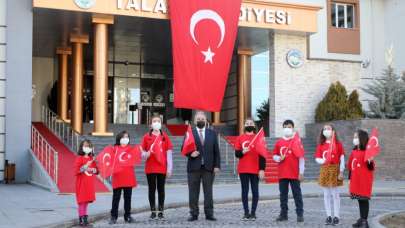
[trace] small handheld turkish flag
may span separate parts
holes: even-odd
[[[194,151],[196,151],[196,146],[194,136],[192,132],[191,126],[189,124],[187,131],[185,135],[184,141],[181,153],[182,153],[183,156],[185,156]]]
[[[139,147],[139,145],[136,145],[133,147],[128,146],[128,149],[124,150],[119,150],[117,156],[117,158],[116,162],[117,162],[116,166],[133,166],[139,164],[141,161],[141,151]]]
[[[260,155],[265,158],[267,158],[268,154],[269,154],[268,151],[265,139],[265,134],[263,129],[262,127],[252,140],[249,145],[249,149],[254,149]]]
[[[364,161],[366,161],[370,159],[371,158],[373,158],[378,155],[380,151],[380,147],[378,137],[378,130],[377,128],[373,128],[371,135],[367,144],[365,154]]]
[[[97,155],[97,157],[96,158],[98,166],[99,172],[100,170],[100,175],[104,178],[111,176],[114,167],[115,157],[114,148],[110,145],[106,147]]]
[[[174,104],[176,108],[182,108],[197,109],[209,111],[220,111],[227,81],[238,27],[238,21],[241,5],[241,0],[170,0],[170,17],[172,38],[173,60],[174,88]]]
[[[153,143],[150,148],[151,153],[156,159],[159,163],[163,164],[164,162],[164,157],[162,143],[163,143],[161,134],[160,135],[156,137]]]
[[[294,136],[291,143],[291,149],[294,155],[299,158],[304,157],[305,151],[300,137],[298,132],[295,132]]]

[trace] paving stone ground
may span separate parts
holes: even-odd
[[[133,214],[133,218],[137,221],[133,224],[125,224],[122,217],[118,219],[118,224],[112,226],[108,224],[108,218],[102,220],[95,223],[93,227],[140,227],[144,228],[159,227],[181,228],[186,227],[194,228],[201,227],[221,227],[225,228],[248,227],[332,227],[323,225],[326,216],[324,210],[322,198],[304,198],[305,219],[304,223],[297,224],[293,200],[289,199],[289,221],[285,222],[274,222],[279,212],[279,200],[260,201],[257,212],[257,221],[240,221],[243,212],[241,203],[234,203],[215,205],[215,215],[218,221],[214,222],[205,220],[204,214],[200,214],[200,219],[196,222],[187,222],[188,212],[188,208],[184,207],[173,209],[169,209],[165,211],[166,221],[152,221],[148,219],[150,213],[148,212]],[[374,197],[370,203],[370,215],[369,219],[381,214],[405,209],[405,197]],[[340,217],[341,217],[341,224],[337,227],[350,227],[358,218],[359,214],[357,201],[351,199],[346,197],[342,197]],[[200,205],[200,211],[204,210]]]

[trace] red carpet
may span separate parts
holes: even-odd
[[[171,125],[166,125],[167,129],[168,129],[172,136],[184,136],[187,130],[188,125],[179,125],[181,124],[177,125],[173,124]]]
[[[277,164],[272,158],[272,156],[268,156],[266,159],[266,160],[265,179],[266,183],[277,183],[278,181],[278,169]],[[224,136],[225,140],[230,144],[231,144],[233,147],[238,136]],[[271,151],[269,151],[269,154],[271,154]]]
[[[76,155],[57,138],[43,123],[37,122],[33,122],[32,124],[40,133],[47,141],[58,153],[58,183],[57,185],[59,189],[60,193],[75,193],[75,187],[74,164]],[[106,187],[101,181],[96,178],[96,184],[95,186],[96,192],[110,192]]]

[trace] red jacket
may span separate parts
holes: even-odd
[[[87,157],[83,156],[77,156],[75,163],[76,186],[76,197],[77,203],[82,203],[91,202],[95,201],[95,176],[96,174],[90,171],[80,172],[80,168],[85,165],[88,161],[93,160],[92,156]],[[92,162],[89,167],[90,168],[94,168],[98,171],[95,162]]]
[[[342,144],[339,142],[336,143],[336,149],[335,147],[332,151],[331,160],[331,163],[328,164],[340,164],[340,159],[341,155],[344,155],[344,150]],[[320,144],[318,145],[315,154],[315,158],[322,158],[326,160],[327,154],[330,144],[329,142],[324,142],[326,143]]]
[[[285,159],[282,161],[278,163],[278,169],[279,179],[295,179],[295,180],[299,179],[299,158],[297,157],[293,154],[291,149],[287,149],[291,147],[291,143],[292,139],[286,139],[282,138],[278,140],[277,141],[273,151],[273,155],[276,155],[281,156],[281,154],[285,155]]]
[[[112,183],[113,189],[125,187],[136,187],[137,183],[135,174],[135,170],[134,166],[123,166],[116,169],[120,171],[115,172],[113,171],[112,179]],[[121,152],[124,151],[130,151],[132,148],[128,145],[124,147],[120,146],[121,145],[115,146],[114,147],[114,151],[116,154]],[[115,165],[119,164],[116,161]]]
[[[173,146],[170,139],[167,134],[163,132],[163,142],[162,144],[164,156],[163,157],[163,164],[157,161],[155,157],[156,156],[151,155],[146,161],[145,168],[145,173],[148,174],[153,173],[166,174],[167,172],[167,151],[173,149]],[[153,134],[148,133],[143,136],[143,137],[141,145],[143,150],[148,151],[153,143],[157,136]]]
[[[237,169],[239,174],[241,173],[258,174],[259,172],[259,161],[260,155],[254,150],[256,149],[252,149],[241,157],[239,160]],[[242,151],[244,147],[245,148],[248,147],[251,141],[255,136],[254,134],[252,135],[243,134],[238,137],[236,141],[234,146],[236,151]]]
[[[357,150],[353,150],[350,156],[348,163],[348,169],[350,172],[350,184],[349,189],[351,194],[354,195],[370,198],[371,196],[373,181],[373,176],[375,164],[373,160],[369,165],[368,161],[364,162],[365,151]]]

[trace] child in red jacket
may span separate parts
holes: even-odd
[[[240,135],[237,139],[235,145],[235,156],[239,158],[238,167],[238,171],[241,183],[242,193],[242,200],[244,212],[244,216],[242,217],[242,221],[246,221],[248,220],[252,221],[256,220],[256,209],[258,204],[259,198],[259,179],[264,179],[264,173],[266,162],[265,158],[260,155],[254,148],[250,149],[248,148],[251,141],[254,139],[255,135],[256,127],[253,119],[249,118],[245,120],[244,129],[244,134]],[[252,194],[252,204],[250,212],[249,211],[248,199],[249,189],[249,183],[250,183]]]
[[[131,208],[132,188],[136,187],[137,185],[134,166],[123,166],[119,171],[115,172],[113,170],[112,178],[113,196],[111,214],[111,218],[109,224],[113,224],[117,223],[119,202],[121,197],[121,192],[123,192],[124,198],[124,221],[127,223],[131,223],[134,221],[131,215]],[[129,135],[125,130],[116,136],[116,142],[114,146],[114,154],[120,154],[124,151],[129,153],[133,151],[133,148],[129,145],[130,141]]]
[[[151,212],[150,219],[164,219],[164,215],[165,187],[166,178],[170,177],[172,173],[172,169],[173,165],[172,160],[172,154],[173,146],[170,139],[166,133],[161,130],[162,126],[162,118],[158,115],[154,115],[151,119],[151,130],[143,136],[141,146],[142,144],[142,152],[143,156],[146,160],[145,165],[145,173],[147,177],[148,187],[148,197],[150,205]],[[151,149],[152,145],[159,136],[163,137],[161,146],[163,155],[162,157],[163,161],[159,161],[152,153]],[[158,211],[156,211],[155,198],[156,189],[158,193]]]
[[[348,165],[350,184],[349,188],[352,199],[357,199],[359,204],[360,216],[359,220],[352,226],[354,227],[369,228],[368,224],[369,202],[371,196],[373,181],[373,175],[375,168],[375,164],[372,158],[366,161],[364,161],[365,152],[369,137],[367,132],[363,130],[358,130],[354,135],[353,141],[354,147],[349,159]]]
[[[320,165],[320,171],[318,183],[322,188],[324,193],[324,205],[327,217],[326,216],[325,225],[330,225],[337,226],[340,222],[340,186],[343,186],[343,175],[345,164],[344,150],[342,145],[338,138],[335,127],[326,123],[320,133],[319,140],[315,154],[315,161]],[[333,218],[332,215],[332,201],[333,203]],[[329,153],[330,149],[332,153]]]
[[[287,120],[283,122],[283,137],[278,140],[277,141],[274,147],[273,154],[273,160],[278,163],[279,182],[280,200],[280,206],[281,210],[279,215],[276,220],[277,222],[288,221],[288,197],[289,185],[291,188],[296,207],[297,221],[298,223],[304,222],[304,218],[303,213],[304,213],[303,204],[302,193],[300,184],[303,179],[304,172],[305,168],[305,161],[304,157],[296,157],[291,148],[291,144],[294,136],[294,122],[291,120]]]
[[[83,140],[80,144],[78,151],[78,155],[75,162],[76,186],[76,199],[78,206],[79,222],[80,226],[85,226],[89,225],[88,219],[87,208],[89,203],[95,201],[95,176],[98,172],[93,156],[94,156],[92,143],[88,140]]]

